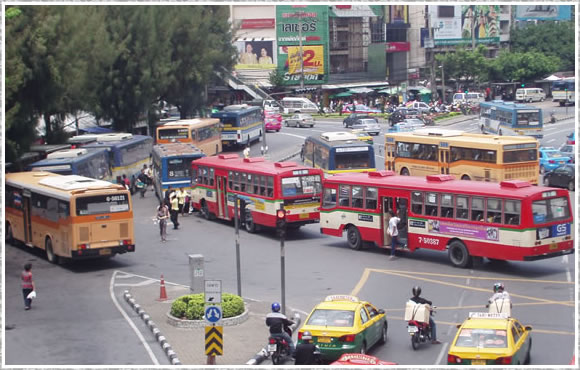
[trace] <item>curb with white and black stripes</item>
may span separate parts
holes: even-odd
[[[157,326],[150,317],[139,304],[137,304],[135,300],[131,295],[128,290],[125,290],[123,295],[126,301],[143,320],[154,336],[167,356],[172,365],[182,365],[178,358],[176,353],[161,332]]]

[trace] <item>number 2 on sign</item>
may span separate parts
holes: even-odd
[[[419,237],[419,243],[422,244],[435,245],[439,245],[439,240],[435,238],[431,238]]]
[[[304,58],[304,59],[303,63],[305,67],[317,67],[321,65],[321,63],[319,60],[313,61],[311,61],[315,58],[315,54],[314,50],[308,49],[303,52]]]

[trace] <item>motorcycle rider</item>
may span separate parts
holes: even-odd
[[[280,312],[280,305],[277,301],[271,304],[271,308],[272,312],[267,314],[266,319],[266,324],[269,328],[271,338],[272,337],[283,338],[287,341],[290,348],[290,356],[294,356],[293,355],[295,351],[295,347],[291,337],[288,333],[289,330],[291,332],[290,326],[294,325],[293,321],[288,319],[285,315]]]
[[[494,293],[488,301],[487,307],[493,302],[499,299],[505,299],[510,300],[510,307],[512,306],[510,297],[509,292],[505,291],[505,287],[503,283],[499,282],[496,282],[493,287]]]
[[[295,365],[320,365],[320,357],[319,359],[320,352],[319,348],[314,344],[312,342],[312,336],[309,331],[305,331],[302,335],[302,343],[297,346],[295,352]]]
[[[417,286],[413,286],[412,291],[413,297],[410,298],[410,300],[418,304],[427,304],[431,306],[432,306],[432,302],[424,298],[420,297],[421,291],[421,287]],[[440,344],[441,342],[437,340],[436,333],[436,325],[431,315],[430,314],[429,319],[429,325],[431,329],[431,332],[432,344]]]

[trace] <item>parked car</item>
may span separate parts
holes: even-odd
[[[403,121],[404,119],[413,118],[418,118],[420,115],[419,111],[415,109],[411,109],[402,107],[399,107],[394,110],[389,119],[391,126],[396,123]]]
[[[375,119],[364,118],[362,119],[358,119],[352,126],[353,129],[359,129],[364,131],[371,135],[379,135],[381,131],[381,127],[380,126]]]
[[[347,104],[342,107],[342,113],[364,113],[368,114],[373,113],[381,113],[381,111],[377,109],[374,109],[362,104]]]
[[[532,102],[537,101],[541,102],[545,100],[546,95],[543,89],[539,88],[522,88],[516,90],[515,100],[519,102]]]
[[[571,191],[575,191],[575,166],[572,164],[567,164],[560,166],[551,171],[545,173],[543,181],[545,186],[549,186],[567,188]]]
[[[420,113],[424,113],[427,114],[431,112],[431,107],[427,104],[423,102],[419,102],[416,101],[412,102],[408,102],[410,103],[406,104],[406,108],[411,109],[415,109],[419,111]]]
[[[312,115],[299,113],[300,114],[295,114],[291,117],[285,120],[284,121],[285,126],[290,127],[288,126],[299,127],[305,127],[307,126],[312,128],[314,125],[315,121],[313,117],[311,116]]]
[[[567,144],[563,144],[559,149],[559,150],[562,154],[562,155],[570,157],[572,161],[572,163],[575,163],[576,152],[575,149],[575,145]]]
[[[365,113],[353,113],[346,117],[343,121],[343,126],[347,128],[352,126],[355,122],[356,120],[365,118],[366,119],[373,119],[377,120],[374,118]]]
[[[560,151],[552,147],[539,147],[539,153],[540,173],[543,174],[548,171],[551,171],[560,166],[568,163],[572,163],[571,157],[563,156]]]

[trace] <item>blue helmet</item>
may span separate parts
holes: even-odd
[[[271,306],[272,312],[279,312],[281,307],[279,303],[277,302],[273,302]]]

